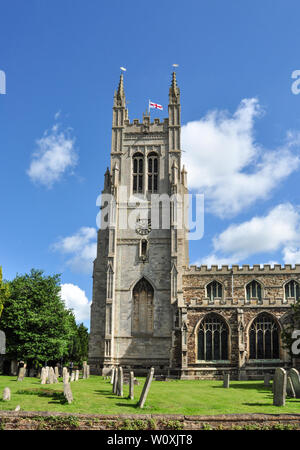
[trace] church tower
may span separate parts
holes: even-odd
[[[181,112],[180,93],[174,72],[169,93],[168,117],[161,122],[158,117],[151,121],[149,112],[144,113],[141,123],[137,118],[130,122],[126,106],[123,73],[114,96],[111,150],[111,164],[105,174],[101,205],[101,225],[98,233],[97,256],[94,262],[89,359],[92,374],[107,374],[112,367],[120,365],[125,369],[133,369],[136,374],[141,374],[152,365],[158,373],[166,373],[179,368],[178,355],[182,355],[180,336],[181,313],[184,309],[182,286],[183,267],[188,266],[187,211],[187,176],[185,168],[181,166],[180,119]]]

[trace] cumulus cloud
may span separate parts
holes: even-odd
[[[61,285],[61,290],[60,295],[65,304],[68,309],[72,309],[74,313],[75,317],[77,323],[89,321],[90,315],[90,307],[91,303],[88,299],[84,291],[76,285],[70,283],[66,283]]]
[[[289,203],[285,203],[276,206],[264,216],[258,217],[254,217],[250,220],[239,224],[233,224],[213,239],[213,252],[196,263],[209,265],[216,264],[236,264],[255,254],[266,254],[278,251],[282,252],[284,262],[292,264],[300,263],[300,214],[299,210]]]
[[[206,206],[210,212],[220,217],[229,217],[235,215],[258,200],[267,198],[278,183],[299,168],[300,160],[299,155],[295,153],[295,148],[298,152],[300,144],[300,133],[288,132],[285,141],[281,147],[274,150],[268,150],[254,140],[254,121],[264,113],[256,97],[242,100],[242,101],[233,115],[223,111],[215,111],[208,113],[202,120],[190,122],[182,127],[183,161],[187,168],[189,187],[205,194]]]
[[[57,251],[68,256],[66,263],[74,272],[85,273],[92,273],[92,266],[93,262],[96,257],[97,245],[96,241],[97,237],[97,232],[95,228],[91,227],[82,227],[73,235],[58,239],[56,243],[51,246],[52,250]]]
[[[37,149],[32,155],[30,166],[27,173],[32,181],[50,188],[52,187],[54,183],[61,179],[64,174],[72,169],[77,165],[78,157],[75,147],[75,139],[72,135],[72,130],[68,129],[60,130],[60,123],[55,123],[51,129],[44,132],[43,137],[36,141]],[[55,113],[55,121],[60,117],[60,112]]]

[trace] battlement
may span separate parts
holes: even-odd
[[[245,298],[230,297],[226,298],[219,298],[211,299],[206,297],[202,299],[198,297],[191,297],[190,299],[186,300],[185,304],[189,307],[233,307],[231,306],[240,307],[261,307],[259,308],[268,307],[288,307],[295,303],[295,298],[290,298],[286,299],[283,297],[273,297],[258,299],[251,299],[249,300]]]
[[[146,119],[150,119],[149,117],[144,117],[142,122],[138,119],[133,119],[131,122],[129,119],[125,119],[124,121],[124,125],[128,127],[137,126],[147,125],[151,126],[155,126],[159,125],[159,126],[163,125],[168,124],[169,120],[168,118],[163,119],[163,121],[160,120],[160,118],[154,118],[153,123],[152,121]]]
[[[210,275],[215,274],[255,274],[268,274],[281,273],[279,274],[287,273],[300,274],[300,263],[293,266],[289,264],[282,266],[280,264],[276,264],[273,266],[267,264],[263,265],[258,264],[253,266],[247,265],[232,265],[231,267],[227,265],[220,266],[216,265],[209,267],[207,265],[195,266],[197,265],[192,265],[188,267],[184,267],[184,275],[203,274],[201,275],[208,274]]]

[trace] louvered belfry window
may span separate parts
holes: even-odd
[[[158,157],[156,153],[152,152],[148,155],[148,191],[151,193],[156,193],[158,190]]]
[[[144,158],[142,153],[135,153],[133,156],[133,192],[136,193],[141,193],[143,192],[143,188],[144,168]]]

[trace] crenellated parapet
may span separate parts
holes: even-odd
[[[261,300],[257,299],[235,298],[230,297],[226,298],[217,298],[211,299],[206,297],[202,298],[196,297],[191,297],[186,301],[186,305],[191,308],[200,307],[234,307],[243,308],[247,307],[260,308],[267,307],[265,308],[288,307],[296,302],[294,298],[275,297],[263,298]]]
[[[266,274],[275,274],[279,273],[282,274],[287,273],[300,274],[300,264],[293,265],[287,264],[283,266],[276,264],[273,266],[267,264],[263,265],[258,264],[253,266],[247,265],[234,265],[230,266],[226,265],[221,266],[213,265],[210,267],[206,265],[197,266],[193,265],[184,268],[184,274],[187,275],[199,274],[204,275],[217,275],[222,274],[226,275],[237,274],[241,275]]]

